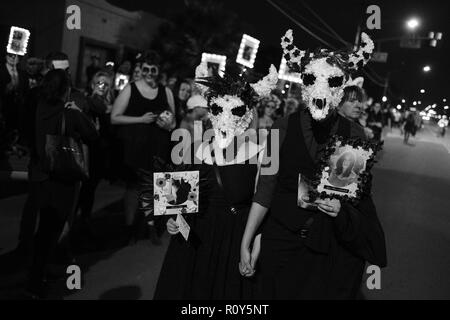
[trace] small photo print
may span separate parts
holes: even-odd
[[[318,187],[318,193],[324,192],[327,194],[346,196],[350,198],[355,198],[358,190],[361,186],[360,176],[366,169],[367,162],[371,157],[373,153],[372,149],[367,150],[360,147],[356,148],[349,145],[341,145],[343,146],[338,146],[333,154],[329,159],[328,164],[322,172],[321,181]]]
[[[154,180],[154,216],[168,215],[172,215],[188,213],[198,213],[199,189],[199,171],[182,171],[180,172],[156,172],[153,174]]]
[[[260,41],[248,35],[244,34],[241,41],[240,48],[237,55],[236,62],[248,68],[253,68],[256,57],[260,43]]]
[[[23,56],[27,53],[28,41],[30,36],[30,32],[29,30],[13,26],[10,30],[9,41],[8,40],[7,51],[8,53]]]

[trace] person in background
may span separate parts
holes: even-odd
[[[373,106],[372,110],[368,113],[367,125],[373,132],[375,141],[380,141],[383,127],[384,120],[383,119],[383,115],[381,111],[381,107],[380,103],[375,103]]]
[[[150,51],[143,55],[142,70],[143,79],[128,84],[120,93],[113,105],[111,116],[111,124],[117,125],[118,135],[122,148],[124,167],[123,177],[127,184],[124,198],[125,204],[125,219],[127,242],[137,238],[142,220],[135,217],[138,207],[138,187],[140,171],[153,172],[155,156],[166,160],[170,159],[170,132],[175,126],[175,120],[174,116],[175,110],[174,98],[171,90],[159,84],[160,56],[154,51]],[[153,242],[158,244],[158,240],[155,236],[154,220],[148,222]],[[164,114],[169,116],[164,118]]]
[[[338,107],[338,113],[344,117],[358,124],[365,129],[364,131],[368,139],[373,138],[372,130],[366,127],[364,122],[360,121],[362,112],[363,114],[363,108],[364,94],[361,88],[357,86],[349,86],[344,88],[344,95]]]
[[[110,116],[114,99],[112,95],[112,79],[106,71],[99,71],[93,77],[91,84],[92,95],[87,98],[88,104],[88,115],[94,123],[99,134],[99,139],[92,142],[89,146],[89,179],[82,182],[78,204],[81,216],[80,225],[82,231],[88,232],[92,237],[92,231],[90,227],[89,220],[91,216],[97,187],[102,178],[107,178],[111,176],[110,169],[111,171],[112,149],[113,137]]]
[[[187,110],[187,106],[186,104],[192,93],[192,82],[189,80],[184,80],[180,82],[180,83],[177,90],[177,94],[175,98],[175,103],[176,121],[178,127],[185,115]]]
[[[407,116],[406,117],[404,127],[404,144],[408,144],[409,143],[409,139],[411,135],[415,135],[416,128],[415,125],[415,112],[409,112]]]
[[[36,110],[36,136],[35,145],[36,151],[33,155],[34,175],[29,178],[38,184],[37,191],[38,207],[40,211],[39,227],[34,242],[35,246],[34,250],[32,266],[30,270],[27,288],[33,298],[45,298],[46,288],[45,278],[47,265],[54,252],[66,222],[71,219],[81,181],[71,180],[63,180],[50,176],[45,168],[45,159],[46,135],[60,135],[63,115],[65,119],[66,136],[86,142],[95,140],[98,136],[94,125],[87,116],[82,113],[73,101],[70,101],[70,83],[65,71],[58,69],[49,71],[44,77],[41,92],[41,99]]]
[[[445,137],[446,131],[447,126],[448,128],[449,121],[446,115],[443,115],[441,119],[438,121],[438,125],[440,129],[439,128],[438,137]]]
[[[142,64],[141,62],[137,62],[134,67],[132,77],[132,81],[137,81],[142,79],[142,71],[141,66],[142,68]]]
[[[284,114],[284,116],[288,116],[294,113],[298,110],[299,106],[299,101],[296,99],[292,97],[285,99]]]
[[[280,107],[281,102],[276,95],[272,94],[271,94],[269,98],[266,98],[261,101],[258,108],[259,124],[259,129],[270,129],[274,121],[274,114],[276,110]]]
[[[208,117],[208,107],[206,99],[200,95],[193,95],[188,99],[187,104],[187,111],[182,121],[181,120],[180,128],[188,130],[190,133],[191,137],[194,137],[194,121],[205,121]]]
[[[20,134],[19,130],[21,121],[20,117],[22,113],[25,93],[24,90],[27,86],[23,72],[19,69],[19,61],[20,59],[18,55],[7,53],[6,56],[5,63],[0,66],[0,105],[1,109],[0,111],[3,115],[5,122],[7,135],[11,137],[11,151],[16,152],[17,151],[17,143],[20,138]]]

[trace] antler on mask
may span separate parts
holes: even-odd
[[[284,53],[283,57],[284,57],[288,64],[291,69],[295,72],[300,72],[301,68],[301,60],[305,55],[306,52],[299,49],[293,44],[293,34],[291,29],[289,29],[282,38],[281,45],[283,49]]]
[[[275,88],[278,81],[278,74],[276,69],[274,65],[271,65],[269,70],[269,74],[267,75],[262,79],[256,83],[251,85],[251,86],[258,95],[262,98],[269,96],[272,90]]]
[[[348,64],[348,68],[351,70],[356,70],[364,66],[370,60],[372,53],[374,49],[374,44],[370,37],[364,32],[361,35],[361,41],[360,46],[358,50],[350,54]]]

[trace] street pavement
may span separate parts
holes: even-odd
[[[385,145],[378,162],[374,168],[373,192],[378,214],[385,231],[388,255],[388,267],[381,270],[381,290],[368,290],[364,280],[362,288],[362,299],[450,299],[450,137],[436,138],[437,127],[426,125],[409,144],[405,146],[397,128],[385,135]],[[118,243],[120,227],[123,222],[121,212],[121,198],[124,190],[119,186],[102,183],[98,191],[93,220],[94,232],[98,232],[98,240],[91,248],[79,251],[78,262],[81,268],[83,278],[82,289],[73,291],[63,290],[66,281],[56,282],[52,287],[65,299],[152,299],[161,265],[169,240],[167,233],[163,234],[161,246],[154,245],[148,240],[142,240],[133,245],[125,246]],[[0,200],[0,264],[3,257],[16,246],[21,211],[26,195],[19,195]],[[19,268],[3,272],[0,266],[0,298],[12,298],[19,294],[25,278],[25,272]]]

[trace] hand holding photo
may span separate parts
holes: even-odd
[[[198,212],[199,188],[199,171],[181,171],[179,172],[156,172],[153,174],[154,180],[154,215],[170,215],[188,213],[194,213]]]

